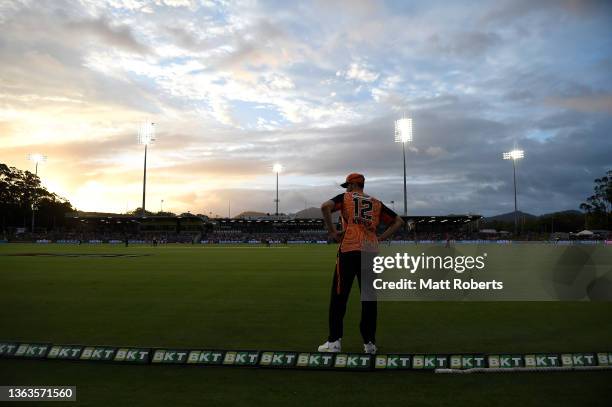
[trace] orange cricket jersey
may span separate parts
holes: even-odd
[[[397,215],[383,204],[380,200],[361,192],[346,192],[331,199],[335,204],[334,211],[340,210],[343,226],[345,231],[340,246],[340,252],[361,251],[374,252],[378,252],[378,239],[376,233],[377,228],[380,223],[389,224],[394,221]]]

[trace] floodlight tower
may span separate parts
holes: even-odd
[[[145,146],[144,155],[143,189],[142,198],[141,216],[145,218],[146,189],[146,183],[147,161],[147,153],[148,145],[152,144],[155,139],[155,128],[154,130],[155,123],[151,122],[145,122],[140,124],[138,135],[138,139],[139,143]]]
[[[276,190],[275,209],[275,215],[278,216],[279,214],[279,174],[282,170],[283,169],[282,165],[277,163],[278,164],[274,164],[273,168],[273,172],[277,173],[276,174]]]
[[[509,152],[503,152],[503,160],[511,160],[513,165],[513,171],[514,193],[514,233],[516,237],[518,230],[518,219],[517,196],[517,191],[516,172],[516,168],[515,161],[524,157],[524,151],[515,149]]]
[[[37,172],[39,163],[45,162],[47,160],[47,156],[39,153],[30,153],[32,154],[28,154],[28,160],[35,162],[35,175],[37,175]]]
[[[35,174],[37,177],[38,167],[39,163],[45,162],[47,160],[47,156],[39,153],[30,153],[32,154],[28,154],[28,160],[35,162]],[[32,202],[32,208],[31,229],[32,234],[34,232],[35,222],[35,212],[37,208],[36,205],[36,196],[34,196],[34,202]]]
[[[413,134],[412,133],[412,118],[403,118],[395,121],[395,143],[402,143],[403,153],[403,169],[404,191],[404,216],[407,216],[407,200],[406,177],[406,154],[405,150],[406,144],[412,141]]]

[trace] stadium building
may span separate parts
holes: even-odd
[[[185,242],[207,240],[211,242],[267,240],[280,240],[319,241],[328,239],[323,220],[319,218],[299,219],[286,217],[278,218],[267,216],[248,218],[209,218],[202,216],[189,215],[175,216],[150,216],[144,217],[129,215],[90,213],[79,213],[68,216],[65,234],[70,238],[76,239],[121,240],[126,238],[149,240],[156,239],[171,242]],[[450,215],[448,216],[413,216],[403,217],[406,222],[411,222],[415,225],[412,231],[397,232],[396,238],[410,240],[443,240],[449,238],[473,237],[478,232],[480,215]]]

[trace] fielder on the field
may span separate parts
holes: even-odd
[[[347,176],[346,182],[341,185],[347,191],[323,203],[321,207],[325,224],[331,238],[340,242],[333,279],[329,311],[329,335],[327,341],[317,349],[321,352],[340,352],[343,333],[343,320],[346,310],[346,306],[353,281],[356,275],[361,290],[373,287],[362,287],[361,269],[378,251],[378,242],[383,241],[392,236],[405,222],[401,218],[379,200],[363,192],[365,180],[362,174],[352,173]],[[375,354],[377,349],[375,343],[377,311],[377,301],[361,301],[362,307],[360,329],[363,340],[365,353]],[[343,232],[338,232],[332,220],[331,213],[340,210]],[[389,227],[379,236],[376,235],[377,226],[382,223]]]

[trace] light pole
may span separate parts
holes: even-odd
[[[524,158],[524,150],[515,150],[508,152],[503,153],[503,160],[511,160],[513,165],[513,172],[514,194],[514,233],[516,237],[518,230],[518,217],[517,194],[516,169],[516,163],[515,165],[516,160]]]
[[[28,160],[35,162],[35,175],[37,175],[37,172],[39,163],[45,162],[47,160],[47,156],[39,153],[31,153],[33,154],[28,154]]]
[[[395,206],[395,201],[393,200],[389,202],[393,205],[392,206],[393,211],[395,211],[395,207],[394,204]]]
[[[412,141],[413,134],[412,133],[412,118],[403,118],[395,121],[395,130],[394,134],[396,143],[402,143],[403,155],[403,170],[404,192],[404,216],[407,216],[407,198],[406,175],[406,152],[405,150],[406,144]]]
[[[155,139],[155,131],[154,129],[155,123],[151,122],[145,122],[140,125],[138,135],[138,139],[139,143],[145,146],[144,155],[143,187],[142,199],[141,216],[145,218],[146,188],[146,183],[147,161],[147,153],[148,145],[152,144]]]
[[[273,168],[273,172],[277,173],[276,174],[276,190],[275,209],[275,215],[278,216],[279,214],[279,174],[282,170],[283,169],[282,165],[277,163],[278,164],[274,164]]]
[[[160,208],[160,212],[164,213],[163,212],[163,205],[164,201],[165,200],[161,199]]]
[[[33,153],[28,155],[28,160],[35,162],[35,174],[37,177],[38,167],[39,163],[45,162],[47,160],[47,156],[39,153]],[[35,221],[35,212],[37,208],[36,206],[37,202],[36,189],[33,197],[32,208],[31,229],[31,233],[34,233]]]

